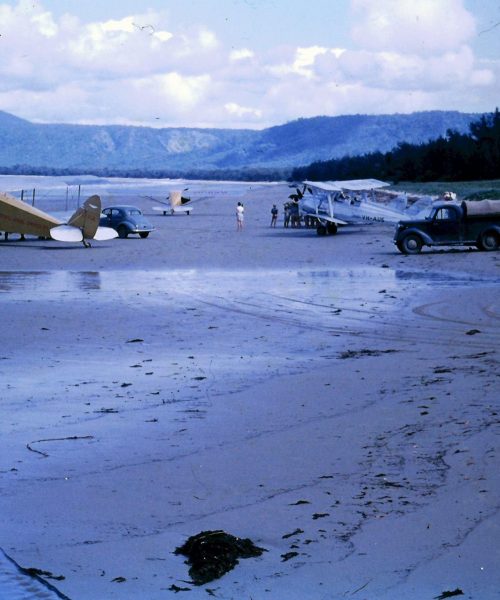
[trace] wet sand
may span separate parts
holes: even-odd
[[[392,226],[351,227],[332,237],[318,238],[312,230],[269,229],[271,204],[285,201],[287,187],[254,188],[245,197],[245,231],[236,233],[233,197],[212,197],[195,203],[191,216],[163,216],[151,210],[154,203],[141,196],[125,202],[141,206],[158,229],[146,240],[135,238],[94,244],[93,249],[36,240],[1,243],[0,302],[1,313],[0,386],[2,409],[0,448],[1,515],[0,547],[19,564],[65,577],[53,584],[71,599],[162,599],[185,587],[187,597],[310,599],[353,597],[357,599],[433,598],[446,591],[462,590],[465,598],[495,599],[499,586],[499,382],[498,375],[500,255],[463,249],[428,251],[417,257],[403,257],[392,245]],[[269,550],[261,557],[244,560],[223,578],[201,587],[192,586],[183,558],[172,554],[188,537],[206,529],[223,529]]]

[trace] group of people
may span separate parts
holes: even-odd
[[[290,223],[292,227],[301,227],[301,219],[296,207],[287,202],[284,206],[284,227],[289,227]],[[236,208],[236,226],[237,231],[242,231],[244,223],[244,206],[242,202],[238,202]],[[279,212],[276,204],[273,204],[271,211],[271,218],[270,227],[276,228]],[[312,217],[305,217],[305,221],[304,223],[306,227],[310,227],[314,225]]]

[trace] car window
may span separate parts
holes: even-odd
[[[135,216],[140,215],[142,214],[140,210],[138,209],[130,209],[128,212],[129,215],[133,215]]]

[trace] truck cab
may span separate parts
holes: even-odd
[[[447,205],[433,208],[429,216],[430,233],[435,242],[447,241],[450,237],[450,236],[459,237],[461,233],[462,212],[460,206],[447,204]]]
[[[497,250],[500,243],[500,201],[485,200],[477,202],[451,202],[443,201],[434,203],[429,214],[425,219],[405,221],[400,221],[397,226],[394,237],[394,242],[399,250],[405,254],[418,254],[424,245],[431,246],[448,245],[466,245],[475,246],[481,250]]]

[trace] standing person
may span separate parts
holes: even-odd
[[[290,206],[288,202],[284,204],[284,227],[287,228],[289,227],[290,217],[291,215]]]
[[[237,231],[242,231],[243,229],[244,215],[244,208],[242,203],[238,202],[236,209],[236,211]]]
[[[276,224],[278,216],[278,210],[275,204],[273,204],[273,206],[271,210],[271,215],[272,215],[270,227],[276,227]]]

